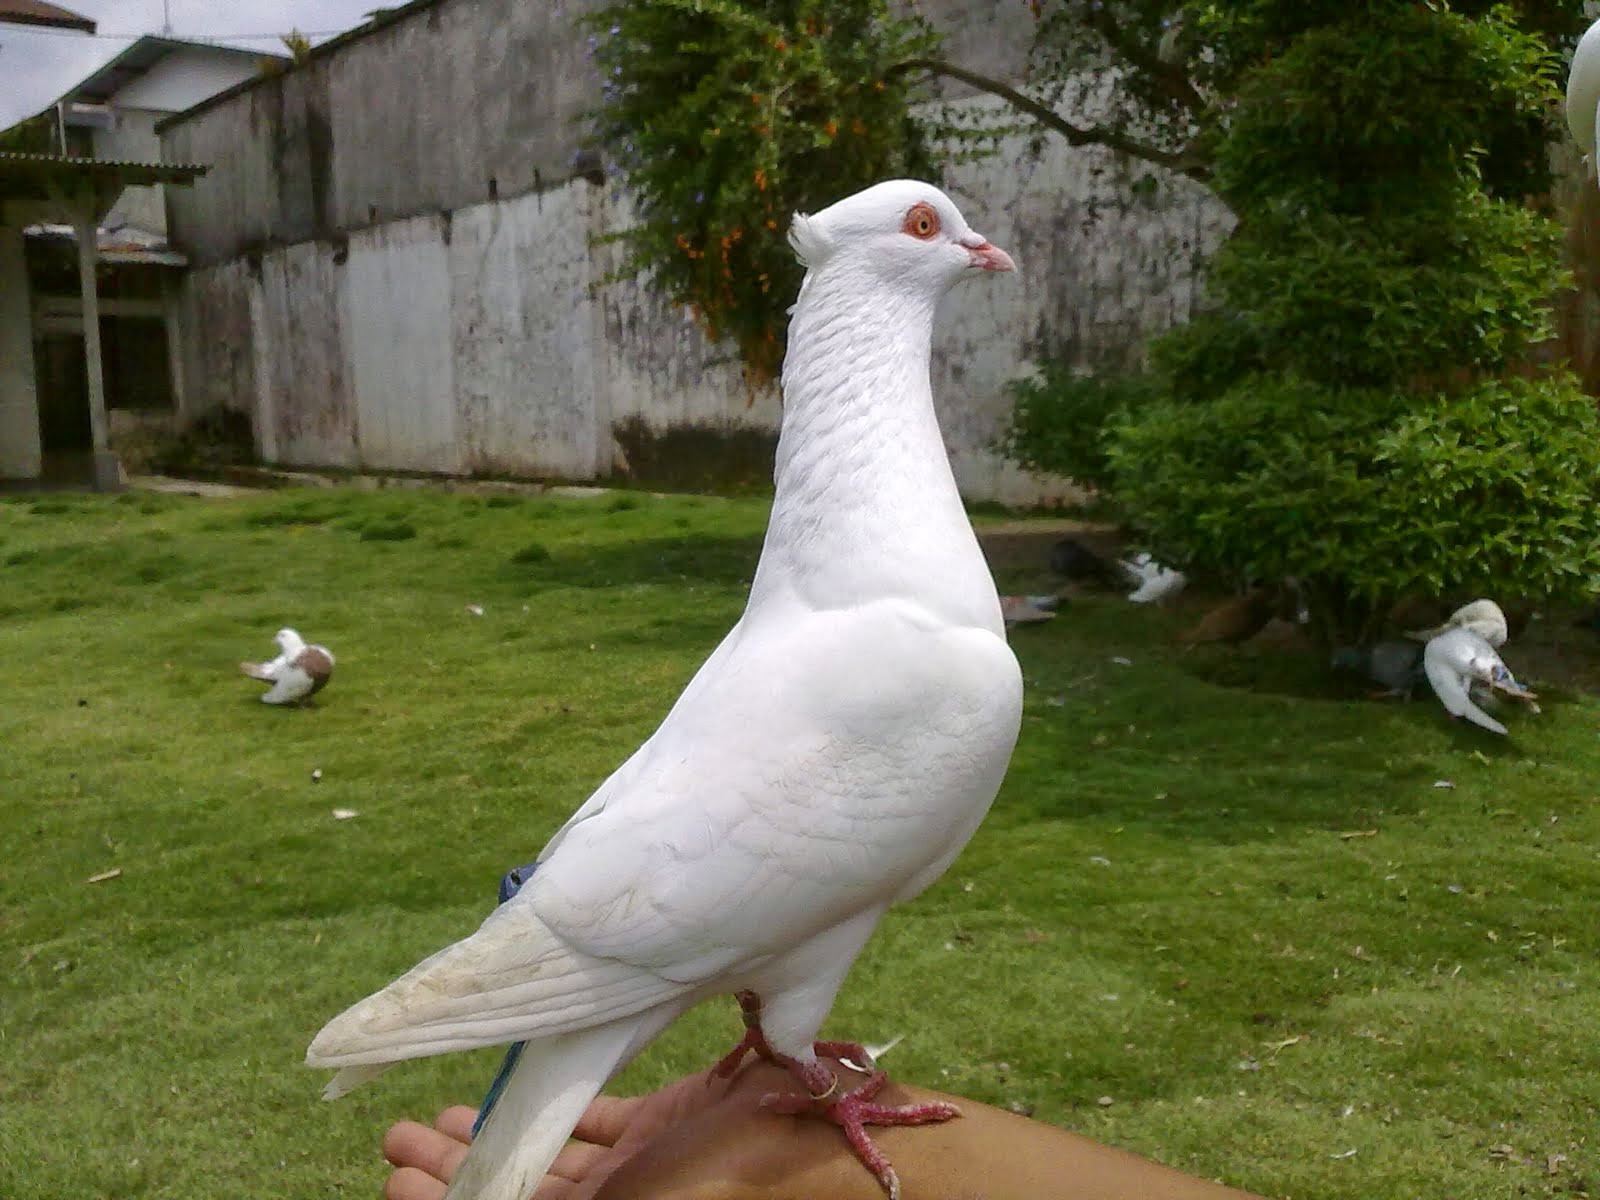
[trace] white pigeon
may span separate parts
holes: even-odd
[[[1004,623],[1008,628],[1018,625],[1040,623],[1054,618],[1061,602],[1061,597],[1054,595],[1001,595],[999,599]]]
[[[1407,637],[1417,641],[1428,641],[1454,629],[1465,629],[1478,635],[1495,648],[1503,647],[1509,636],[1507,619],[1498,604],[1489,599],[1479,599],[1459,607],[1443,624],[1431,629],[1407,633]]]
[[[274,660],[263,663],[240,662],[240,670],[247,676],[274,685],[260,697],[263,703],[275,705],[298,704],[318,692],[329,682],[335,662],[333,654],[323,646],[306,643],[296,630],[285,627],[276,632],[274,639],[281,652]]]
[[[891,1196],[899,1194],[894,1171],[865,1136],[864,1124],[920,1123],[956,1115],[948,1105],[895,1108],[870,1103],[883,1077],[847,1094],[815,1052],[815,1038],[852,963],[888,907],[921,893],[946,870],[984,817],[1000,785],[1019,729],[1023,685],[1005,636],[997,592],[954,483],[931,397],[928,359],[936,306],[959,278],[1015,268],[1008,256],[971,230],[951,200],[927,183],[893,180],[794,221],[788,238],[807,269],[790,325],[772,515],[746,610],[655,731],[546,844],[535,874],[475,931],[329,1022],[309,1046],[309,1065],[342,1068],[327,1089],[335,1096],[399,1060],[524,1040],[526,1044],[448,1193],[451,1200],[526,1200],[605,1080],[689,1008],[710,996],[737,995],[748,1033],[722,1067],[728,1071],[751,1049],[787,1067],[804,1090],[779,1111],[810,1110],[839,1123]]]
[[[1600,22],[1595,22],[1585,33],[1576,47],[1569,74],[1566,97],[1566,117],[1572,136],[1584,153],[1589,180],[1595,180],[1597,171],[1596,150],[1597,115],[1600,110]]]
[[[1517,682],[1492,644],[1480,634],[1459,626],[1440,634],[1429,641],[1424,650],[1423,661],[1425,674],[1436,695],[1452,716],[1466,719],[1501,736],[1507,733],[1506,727],[1474,704],[1471,691],[1475,684],[1533,703],[1537,696]]]
[[[1142,552],[1133,558],[1121,561],[1120,565],[1136,589],[1126,597],[1132,603],[1160,603],[1181,592],[1186,584],[1186,576],[1178,570],[1161,565],[1148,553]]]

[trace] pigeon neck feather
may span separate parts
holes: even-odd
[[[910,281],[878,278],[868,268],[835,259],[807,275],[793,317],[783,374],[784,412],[775,468],[776,493],[763,556],[752,588],[751,607],[784,593],[811,609],[836,609],[892,598],[912,601],[952,624],[1003,630],[994,584],[960,499],[933,406],[929,374],[932,326],[939,295]]]

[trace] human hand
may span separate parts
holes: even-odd
[[[532,1200],[730,1200],[756,1196],[766,1200],[885,1200],[875,1178],[859,1162],[836,1126],[816,1118],[779,1116],[762,1108],[762,1096],[794,1093],[793,1078],[779,1067],[755,1061],[726,1081],[703,1071],[640,1098],[596,1097]],[[999,1200],[1056,1195],[1069,1179],[1077,1200],[1259,1200],[1244,1193],[1184,1174],[1043,1123],[972,1102],[890,1082],[876,1099],[889,1104],[958,1099],[964,1116],[939,1125],[872,1129],[873,1139],[897,1166],[905,1195],[920,1200],[959,1200],[981,1194]],[[384,1154],[396,1168],[384,1186],[387,1200],[440,1200],[468,1148],[474,1110],[463,1106],[445,1110],[432,1128],[401,1121],[384,1138]],[[844,1087],[866,1078],[831,1062]]]
[[[644,1097],[622,1098],[602,1094],[589,1106],[573,1131],[572,1141],[561,1151],[532,1200],[590,1200],[617,1168],[667,1129],[723,1101],[738,1080],[718,1079],[708,1071],[690,1075]],[[386,1133],[384,1155],[396,1168],[384,1185],[386,1200],[440,1200],[469,1148],[475,1109],[457,1105],[440,1113],[432,1129],[412,1121],[400,1121]]]

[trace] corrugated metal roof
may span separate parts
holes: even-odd
[[[0,0],[0,23],[28,24],[50,27],[71,29],[91,34],[97,29],[95,21],[43,0]]]
[[[185,255],[172,249],[162,235],[132,226],[124,226],[118,229],[96,228],[97,258],[105,262],[166,266],[186,266],[188,261]],[[23,227],[24,237],[76,240],[76,230],[70,225],[55,223],[40,223]]]
[[[208,164],[159,162],[69,157],[45,154],[0,151],[0,176],[17,176],[40,177],[55,175],[116,175],[124,177],[129,183],[188,182],[209,170]]]

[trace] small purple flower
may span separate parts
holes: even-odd
[[[620,34],[621,28],[619,24],[613,24],[610,28],[610,34],[614,36]]]

